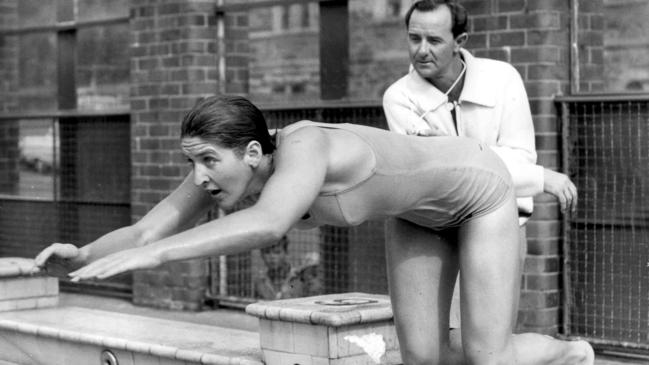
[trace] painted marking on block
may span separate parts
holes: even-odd
[[[381,362],[381,358],[385,355],[386,351],[386,344],[384,340],[383,341],[383,336],[375,333],[371,333],[366,335],[360,336],[353,335],[345,336],[344,339],[362,348],[370,357],[375,363],[380,364]]]

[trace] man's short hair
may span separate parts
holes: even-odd
[[[456,0],[418,0],[411,5],[405,16],[405,21],[406,27],[409,27],[410,20],[412,13],[416,10],[424,12],[428,11],[432,11],[445,4],[449,9],[451,13],[452,23],[452,28],[451,30],[454,37],[456,37],[463,33],[466,33],[468,29],[468,15],[466,9]]]

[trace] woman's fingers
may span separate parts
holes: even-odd
[[[44,265],[55,250],[54,245],[51,245],[39,253],[36,257],[34,261],[35,262],[35,266],[39,267],[43,267]]]
[[[75,246],[71,244],[54,243],[49,246],[39,253],[35,258],[34,262],[37,267],[43,267],[51,258],[56,257],[63,259],[73,259],[78,255],[79,249]]]
[[[142,249],[132,249],[115,253],[100,259],[69,274],[73,282],[92,279],[103,279],[129,271],[141,269],[147,269],[155,267],[161,263],[159,259],[151,252],[141,248]]]
[[[97,278],[113,265],[117,263],[117,258],[115,258],[111,255],[104,258],[100,259],[73,272],[69,273],[72,281],[75,282],[81,280],[85,280]]]
[[[86,280],[96,278],[100,274],[107,270],[112,265],[119,263],[121,252],[116,253],[97,260],[81,268],[70,273],[69,274],[73,281]]]

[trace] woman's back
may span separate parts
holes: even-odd
[[[350,124],[327,124],[304,121],[289,126],[282,131],[280,141],[288,135],[301,128],[311,126],[320,128],[331,135],[343,131],[353,134],[368,146],[374,161],[369,160],[356,172],[358,176],[344,184],[338,184],[321,192],[309,211],[310,219],[316,223],[344,226],[359,224],[369,219],[377,219],[389,216],[398,216],[420,225],[436,229],[457,225],[473,217],[481,215],[499,206],[513,190],[509,175],[503,163],[490,149],[474,140],[456,137],[419,137],[398,135],[381,129]],[[347,155],[339,145],[334,155],[339,156]],[[358,152],[348,154],[357,156]]]

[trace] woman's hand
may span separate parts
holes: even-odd
[[[76,282],[81,280],[100,279],[105,279],[112,276],[129,271],[136,270],[153,268],[159,266],[162,262],[155,251],[148,246],[124,250],[114,253],[97,260],[69,274],[71,281]]]
[[[62,276],[70,270],[72,261],[80,261],[82,255],[80,249],[73,244],[65,243],[53,243],[38,254],[34,261],[35,267],[35,271],[42,270],[46,271],[54,276]]]
[[[577,189],[576,187],[567,175],[547,169],[544,169],[544,191],[553,195],[559,200],[561,211],[564,214],[568,212],[573,213],[576,211],[577,201]]]

